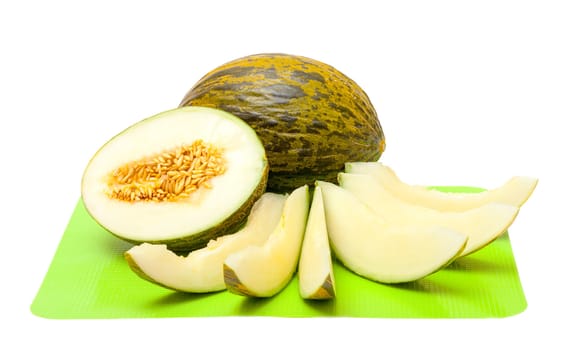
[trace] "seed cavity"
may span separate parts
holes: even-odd
[[[116,169],[108,175],[107,183],[108,187],[106,193],[109,198],[130,202],[141,201],[154,201],[158,202],[171,201],[187,198],[201,187],[209,189],[212,187],[209,180],[216,176],[221,175],[225,172],[225,162],[222,149],[201,140],[197,140],[189,145],[184,145],[128,163]]]

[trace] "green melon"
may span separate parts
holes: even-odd
[[[313,184],[315,180],[336,181],[337,172],[342,171],[346,162],[378,160],[385,148],[385,138],[374,107],[364,90],[351,79],[329,65],[306,57],[284,54],[259,54],[240,58],[222,65],[205,75],[187,92],[180,106],[202,106],[218,108],[236,115],[252,126],[259,136],[265,148],[270,168],[268,190],[276,192],[290,191],[304,184]]]

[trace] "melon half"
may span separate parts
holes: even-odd
[[[172,251],[190,251],[205,246],[210,240],[222,235],[234,232],[245,220],[254,204],[265,191],[268,172],[268,164],[263,146],[254,130],[240,119],[226,112],[206,107],[184,107],[163,112],[134,124],[114,137],[98,150],[85,169],[82,181],[82,199],[89,214],[104,228],[121,239],[134,243],[164,244]]]

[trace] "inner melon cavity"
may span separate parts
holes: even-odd
[[[191,193],[197,191],[200,187],[211,188],[210,179],[225,172],[225,163],[222,150],[201,140],[197,140],[188,145],[182,145],[123,165],[113,171],[108,176],[107,182],[108,186],[107,195],[111,198],[130,202],[137,201],[173,201],[189,197]]]

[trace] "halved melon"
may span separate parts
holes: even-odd
[[[457,212],[440,211],[406,202],[392,195],[381,182],[376,180],[373,176],[364,174],[355,174],[339,173],[338,178],[340,186],[353,194],[386,221],[396,223],[411,223],[419,225],[445,227],[464,234],[468,237],[467,245],[460,255],[463,256],[474,252],[490,243],[506,231],[518,214],[519,208],[511,205],[499,203],[489,203],[464,211]]]
[[[125,253],[125,257],[131,269],[141,277],[151,282],[171,289],[185,292],[200,293],[217,291],[225,289],[223,270],[223,263],[226,257],[232,253],[248,246],[263,244],[272,232],[280,220],[286,196],[281,194],[265,193],[254,205],[244,227],[235,233],[219,237],[215,240],[210,241],[206,247],[193,251],[186,256],[180,256],[167,249],[166,245],[145,243],[133,247]]]
[[[268,165],[264,149],[254,130],[240,119],[226,112],[206,107],[185,107],[164,112],[136,123],[114,137],[98,150],[85,169],[82,181],[82,199],[89,214],[103,227],[120,238],[133,243],[166,244],[170,250],[185,252],[205,246],[209,240],[234,231],[246,218],[253,204],[265,191],[268,172]]]
[[[317,181],[316,186],[321,187],[323,196],[326,220],[330,242],[336,257],[349,269],[362,276],[372,280],[384,283],[399,283],[417,280],[435,272],[450,263],[459,256],[467,241],[467,236],[450,229],[430,225],[415,225],[411,223],[386,222],[350,192],[332,183]]]
[[[408,202],[438,210],[445,211],[461,211],[471,209],[492,202],[502,203],[521,207],[532,194],[538,182],[538,179],[526,176],[514,176],[501,186],[490,190],[478,193],[447,193],[434,190],[424,186],[412,185],[402,181],[392,169],[380,162],[353,162],[345,164],[345,172],[350,173],[367,174],[371,175],[381,182],[385,188],[394,195]]]
[[[296,272],[309,209],[309,197],[308,186],[304,185],[292,191],[285,203],[283,213],[279,223],[263,246],[250,246],[228,256],[224,263],[224,279],[228,290],[236,294],[258,297],[270,297],[281,291],[288,283]]]
[[[315,187],[302,246],[298,268],[298,277],[300,294],[303,299],[329,299],[335,297],[335,284],[331,254],[324,211],[323,200],[320,187]]]

